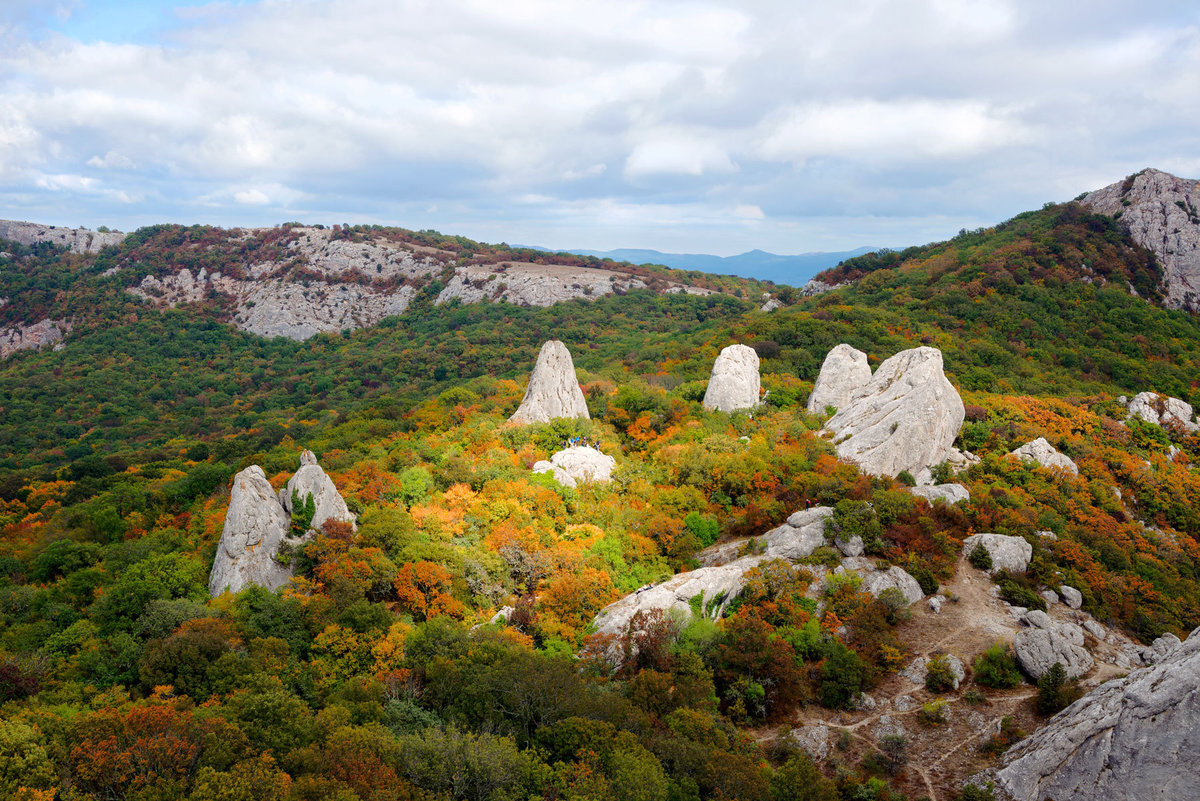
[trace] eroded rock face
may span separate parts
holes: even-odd
[[[977,545],[982,545],[991,556],[993,565],[989,572],[994,573],[1002,570],[1012,573],[1024,573],[1032,557],[1033,551],[1032,545],[1021,537],[988,533],[982,533],[967,537],[964,541],[963,552],[969,555]]]
[[[814,760],[819,761],[823,760],[828,756],[830,748],[830,728],[823,723],[814,723],[805,725],[790,731],[786,736],[785,741],[788,746],[804,751]]]
[[[730,412],[755,408],[759,401],[760,391],[759,358],[753,349],[745,345],[735,344],[724,348],[715,361],[703,401],[704,409]]]
[[[1136,670],[1126,677],[1106,682],[1052,718],[1047,725],[1009,749],[994,776],[997,786],[1019,801],[1133,801],[1200,798],[1200,628],[1181,645],[1177,645],[1152,667]]]
[[[100,232],[82,228],[74,229],[58,226],[50,226],[27,222],[0,220],[0,237],[27,245],[32,245],[45,242],[64,247],[74,253],[98,253],[104,246],[120,244],[127,235],[119,232]]]
[[[1132,181],[1121,181],[1086,195],[1081,202],[1098,213],[1114,216],[1119,214],[1121,223],[1128,226],[1133,241],[1154,253],[1163,271],[1164,303],[1170,307],[1200,311],[1200,181],[1179,178],[1161,171],[1148,169],[1134,177]]]
[[[551,472],[560,484],[574,489],[579,483],[592,482],[609,482],[616,465],[615,459],[594,448],[581,446],[573,446],[553,454],[550,460],[543,460],[534,464],[533,473]]]
[[[300,467],[279,493],[278,500],[290,518],[293,512],[292,494],[295,490],[302,503],[309,493],[313,496],[315,509],[311,525],[311,530],[320,531],[324,523],[331,519],[345,522],[355,529],[355,517],[348,508],[333,482],[318,464],[315,456],[311,451],[305,450],[301,454]]]
[[[209,591],[214,598],[226,590],[236,593],[249,584],[257,584],[272,590],[286,584],[292,576],[292,570],[275,560],[280,544],[287,538],[291,516],[283,507],[260,466],[252,465],[234,476],[229,505],[219,546],[210,576]]]
[[[527,390],[520,406],[510,418],[512,422],[523,424],[549,421],[556,418],[589,418],[586,401],[577,379],[570,352],[560,340],[550,340],[543,344],[538,357]]]
[[[946,460],[965,416],[964,406],[957,392],[945,377],[941,352],[927,346],[900,352],[883,362],[867,384],[855,392],[825,426],[833,433],[839,458],[857,464],[865,472],[881,476],[895,476],[905,469],[915,476],[924,469]]]
[[[71,323],[62,319],[58,321],[46,319],[30,325],[19,325],[0,330],[0,359],[6,358],[13,353],[20,350],[41,348],[47,345],[57,345],[72,328]]]
[[[1031,463],[1037,463],[1044,467],[1061,469],[1074,475],[1078,475],[1078,468],[1074,461],[1054,448],[1048,441],[1040,437],[1014,450],[1010,455],[1018,457],[1022,462]]]
[[[927,499],[931,504],[939,500],[951,505],[965,501],[970,500],[970,492],[964,485],[955,483],[912,487],[909,490],[913,495]]]
[[[1014,639],[1013,647],[1018,662],[1024,672],[1034,680],[1040,679],[1056,663],[1062,664],[1069,678],[1076,678],[1090,671],[1095,664],[1091,655],[1084,647],[1084,633],[1080,627],[1072,623],[1054,621],[1048,614],[1039,610],[1033,610],[1026,613],[1021,620],[1029,627],[1019,632]]]
[[[807,403],[807,410],[811,413],[820,413],[830,406],[840,410],[857,391],[866,386],[872,380],[867,354],[845,344],[839,344],[828,352]]]
[[[1193,422],[1193,409],[1191,405],[1177,398],[1163,396],[1152,392],[1141,392],[1128,402],[1129,417],[1137,417],[1147,422],[1162,426],[1177,426],[1186,431],[1192,432],[1200,430],[1200,423]]]

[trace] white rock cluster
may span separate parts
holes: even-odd
[[[759,402],[760,390],[759,359],[757,353],[747,345],[736,344],[725,347],[720,353],[714,363],[703,401],[703,409],[728,412],[753,409]]]
[[[1023,462],[1028,463],[1037,463],[1044,467],[1061,469],[1073,475],[1078,475],[1078,467],[1074,461],[1054,448],[1046,439],[1040,437],[1015,449],[1010,455],[1015,456]]]
[[[71,322],[64,320],[53,320],[45,319],[33,324],[14,326],[0,330],[0,360],[20,350],[40,348],[49,345],[57,345],[72,328]]]
[[[863,378],[859,357],[843,352],[843,356],[830,363],[830,374],[823,368],[817,386],[836,388],[838,394],[850,392],[836,413],[825,426],[833,434],[839,458],[856,464],[865,472],[882,476],[895,476],[904,470],[916,475],[931,466],[947,460],[964,418],[965,410],[959,394],[944,376],[942,353],[935,348],[921,347],[900,352],[884,361],[866,383],[849,392],[849,386]]]
[[[532,469],[534,473],[552,473],[555,479],[564,486],[574,488],[581,483],[602,483],[610,481],[612,473],[616,465],[615,459],[592,447],[580,446],[573,446],[553,454],[549,460],[542,460],[535,463]]]
[[[586,401],[578,381],[570,352],[560,340],[550,340],[543,344],[521,404],[510,418],[511,422],[522,424],[540,422],[544,423],[556,418],[589,418]]]
[[[301,467],[277,496],[259,465],[251,465],[234,476],[229,506],[209,581],[209,593],[215,597],[226,591],[236,593],[253,583],[273,590],[286,584],[293,576],[293,568],[276,560],[283,543],[298,545],[308,537],[290,537],[291,515],[291,489],[297,489],[305,498],[311,491],[316,509],[313,520],[313,530],[329,519],[339,519],[353,524],[354,518],[329,478],[319,466],[311,452],[304,451],[301,458]]]
[[[947,504],[951,505],[970,500],[970,492],[966,486],[956,483],[918,486],[909,488],[910,493],[916,496],[926,498],[931,504],[937,501],[941,501]]]
[[[1200,798],[1200,628],[1181,643],[1176,642],[1153,667],[1135,670],[1126,677],[1107,681],[1051,719],[1048,724],[1010,749],[993,775],[997,788],[1018,801],[1041,801],[1052,798],[1062,801],[1133,801]]]
[[[967,537],[963,544],[963,553],[968,555],[978,546],[983,546],[991,557],[993,566],[989,572],[995,573],[1003,570],[1010,573],[1025,573],[1033,554],[1032,544],[1020,537],[990,533],[981,533]]]
[[[1191,405],[1178,398],[1162,396],[1152,392],[1141,392],[1128,402],[1128,418],[1137,417],[1154,425],[1178,427],[1188,432],[1200,431],[1200,423],[1193,422],[1193,409]]]

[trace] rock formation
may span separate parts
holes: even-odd
[[[295,491],[302,503],[310,493],[313,497],[315,510],[310,526],[311,530],[320,531],[327,520],[333,519],[348,523],[355,529],[355,517],[348,509],[342,497],[329,477],[318,464],[315,456],[311,451],[305,450],[301,453],[300,467],[279,493],[278,498],[289,518],[294,513],[292,495]]]
[[[1152,392],[1141,392],[1128,402],[1129,417],[1137,417],[1147,422],[1162,426],[1176,426],[1188,432],[1200,431],[1200,423],[1193,422],[1193,407],[1181,399],[1162,396]]]
[[[830,749],[830,730],[828,726],[822,723],[811,723],[789,731],[784,740],[786,746],[804,751],[814,760],[819,761],[823,760],[828,756]]]
[[[1073,609],[1081,609],[1083,601],[1082,595],[1079,590],[1067,585],[1061,585],[1059,588],[1059,593],[1067,606]]]
[[[0,330],[0,359],[6,358],[13,353],[20,350],[40,348],[49,345],[57,345],[72,328],[71,322],[63,320],[58,321],[46,319],[30,325],[19,325]]]
[[[510,418],[512,422],[523,424],[549,421],[556,418],[589,418],[586,402],[576,376],[570,352],[560,340],[550,340],[543,344],[538,357],[526,392],[520,406]]]
[[[1048,441],[1040,437],[1014,450],[1010,455],[1018,457],[1022,462],[1031,463],[1037,463],[1046,468],[1059,468],[1074,475],[1078,475],[1078,468],[1074,461],[1054,448]]]
[[[939,500],[951,505],[965,501],[970,500],[970,492],[964,485],[956,483],[910,487],[909,492],[916,496],[923,497],[931,503]]]
[[[18,242],[25,245],[32,245],[45,242],[64,247],[74,253],[98,253],[104,246],[120,244],[127,235],[119,232],[101,232],[82,228],[74,229],[58,226],[50,226],[27,222],[0,220],[0,238]]]
[[[928,346],[900,352],[883,362],[867,384],[856,391],[825,426],[835,436],[835,447],[840,458],[857,464],[865,472],[882,476],[895,476],[905,469],[914,475],[947,459],[965,416],[965,409],[957,392],[945,377],[941,352]]]
[[[759,402],[760,391],[759,358],[753,349],[744,345],[736,344],[725,347],[715,360],[703,402],[704,409],[730,412],[754,408]]]
[[[290,516],[280,503],[261,467],[252,464],[234,477],[229,505],[220,542],[209,580],[209,592],[214,598],[224,591],[237,592],[251,583],[274,589],[288,583],[293,571],[275,559],[281,544],[288,538]]]
[[[989,572],[994,573],[1002,570],[1012,573],[1025,573],[1033,553],[1032,545],[1021,537],[989,533],[980,533],[968,537],[964,540],[963,552],[968,555],[979,545],[985,548],[991,557],[993,566]]]
[[[918,685],[924,685],[926,680],[929,659],[918,655],[909,664],[899,675]],[[966,676],[965,666],[960,659],[952,654],[945,654],[944,658],[951,675],[953,689],[957,690]]]
[[[1133,671],[1128,676],[1106,682],[1051,719],[1047,725],[1011,748],[992,777],[998,788],[1018,801],[1133,801],[1200,798],[1200,628],[1152,667]]]
[[[1025,613],[1021,621],[1029,627],[1018,632],[1013,643],[1014,652],[1021,669],[1034,680],[1041,678],[1055,663],[1062,663],[1069,678],[1076,678],[1090,671],[1095,664],[1091,655],[1084,647],[1084,632],[1077,624],[1055,621],[1044,611],[1032,610]]]
[[[533,473],[543,473],[550,472],[560,484],[573,488],[579,483],[590,482],[609,482],[616,464],[615,459],[592,447],[574,446],[557,452],[548,460],[541,460],[534,464]]]
[[[856,392],[866,386],[872,380],[867,354],[845,344],[839,344],[829,351],[825,358],[807,403],[807,410],[811,413],[822,413],[827,407],[842,408]]]
[[[1147,169],[1127,179],[1086,195],[1081,202],[1097,212],[1119,218],[1135,242],[1153,252],[1163,272],[1164,304],[1170,307],[1200,311],[1200,181],[1179,178],[1157,170]]]
[[[915,603],[923,598],[924,594],[918,582],[909,573],[898,566],[892,565],[884,570],[877,569],[875,560],[862,557],[845,558],[842,563],[834,572],[838,573],[850,570],[857,573],[862,578],[861,590],[877,597],[887,590],[894,588],[900,591],[908,605]]]

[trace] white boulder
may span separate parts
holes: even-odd
[[[236,593],[249,584],[257,584],[272,590],[285,584],[292,578],[292,569],[275,560],[282,542],[289,541],[290,516],[280,503],[261,467],[254,464],[238,473],[233,480],[229,507],[209,582],[209,592],[214,598],[226,590]]]
[[[1012,573],[1024,573],[1032,557],[1033,551],[1032,545],[1021,537],[988,533],[982,533],[969,536],[964,540],[963,552],[969,555],[978,545],[984,547],[991,557],[993,566],[988,573],[994,573],[1002,570]]]
[[[815,761],[822,761],[828,756],[830,749],[830,730],[828,726],[822,723],[811,723],[792,730],[786,735],[785,741],[788,746],[804,751]]]
[[[1068,678],[1076,678],[1090,671],[1094,665],[1093,657],[1084,647],[1084,633],[1080,627],[1072,623],[1054,621],[1045,611],[1031,610],[1023,615],[1022,620],[1028,627],[1017,633],[1013,644],[1015,655],[1023,671],[1034,680],[1040,679],[1055,663],[1061,663],[1066,671]]]
[[[1040,437],[1014,450],[1010,455],[1018,457],[1024,463],[1036,463],[1047,468],[1059,468],[1074,475],[1078,475],[1078,468],[1074,461],[1054,448],[1046,439]]]
[[[600,483],[610,481],[612,473],[616,465],[615,459],[594,448],[585,446],[573,446],[553,454],[550,460],[541,460],[534,464],[533,473],[552,473],[555,479],[564,486],[575,488],[579,483],[594,482]]]
[[[540,422],[544,423],[556,418],[589,418],[586,401],[576,376],[572,358],[563,342],[551,339],[542,345],[528,387],[521,404],[510,418],[511,422],[524,424]]]
[[[865,472],[882,476],[895,476],[905,469],[915,476],[924,469],[946,460],[965,416],[964,406],[957,392],[945,377],[941,352],[928,346],[899,352],[882,363],[869,382],[854,393],[825,426],[835,436],[835,445],[839,458],[857,464]]]
[[[829,351],[825,358],[807,403],[807,410],[811,413],[822,413],[827,407],[842,408],[856,392],[866,386],[872,380],[867,354],[845,344],[839,344]]]
[[[279,493],[279,501],[290,518],[294,511],[292,497],[294,491],[303,504],[309,494],[313,495],[315,509],[310,528],[314,531],[320,531],[325,522],[331,519],[345,522],[356,528],[355,519],[333,482],[318,464],[315,456],[310,450],[304,450],[301,455],[300,467]]]
[[[1059,586],[1059,593],[1067,606],[1073,609],[1079,609],[1082,607],[1083,599],[1080,591],[1072,587],[1065,585]]]
[[[936,501],[941,501],[950,505],[970,500],[970,492],[964,485],[956,483],[910,487],[909,491],[914,495],[925,498],[932,504]]]
[[[703,401],[704,409],[730,412],[755,408],[759,402],[760,391],[759,358],[753,349],[745,345],[735,344],[723,349],[715,361]]]

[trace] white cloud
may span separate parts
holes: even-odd
[[[727,153],[720,145],[686,133],[663,133],[653,135],[636,145],[626,159],[624,173],[627,178],[637,178],[659,175],[681,175],[700,176],[706,174],[734,172],[736,168]]]
[[[258,189],[249,189],[235,192],[232,196],[236,202],[247,205],[265,205],[270,203],[270,197],[265,193]]]
[[[134,169],[136,166],[134,162],[126,156],[118,152],[110,150],[103,157],[96,155],[87,160],[87,165],[99,169],[106,169],[127,170]]]

